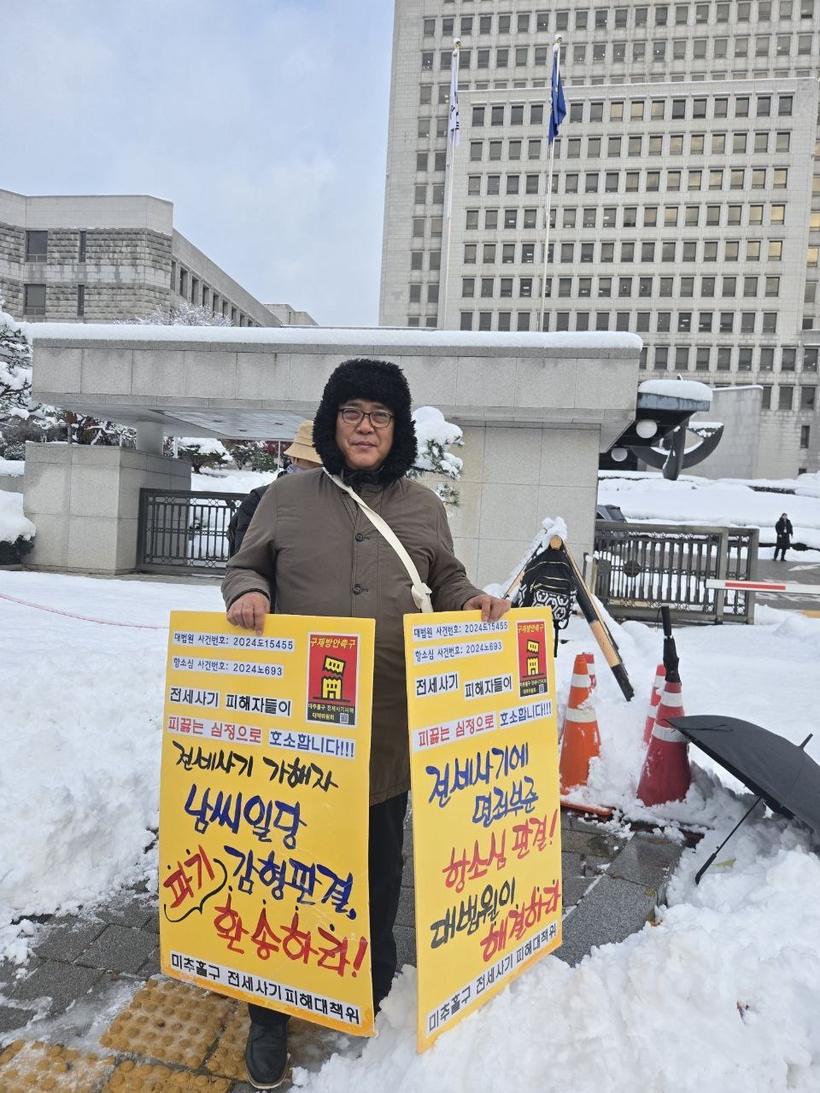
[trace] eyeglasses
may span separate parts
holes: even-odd
[[[341,407],[338,411],[342,419],[346,424],[358,426],[362,421],[364,417],[368,418],[372,426],[376,429],[384,429],[388,427],[394,419],[394,415],[386,410],[376,410],[371,412],[367,412],[355,407]]]

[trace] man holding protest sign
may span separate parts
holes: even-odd
[[[397,965],[393,929],[401,886],[403,830],[409,784],[409,772],[403,617],[425,604],[437,611],[480,610],[484,621],[495,621],[509,609],[509,601],[487,595],[471,584],[455,554],[444,506],[431,490],[405,477],[417,457],[409,388],[401,368],[389,362],[356,358],[340,365],[328,379],[314,422],[314,446],[325,468],[279,479],[266,491],[238,553],[229,563],[223,586],[228,622],[260,633],[268,613],[376,618],[376,627],[370,782],[369,864],[371,946],[374,1007],[388,994]],[[252,1004],[251,1029],[245,1055],[250,1081],[258,1088],[275,1088],[287,1070],[287,1015]]]

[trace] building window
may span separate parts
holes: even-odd
[[[731,367],[731,347],[719,347],[717,353],[716,368],[720,371],[729,371]]]
[[[751,371],[752,365],[752,349],[741,347],[738,351],[738,371]]]
[[[79,234],[78,261],[81,262],[86,262],[87,244],[87,232],[83,229]]]
[[[86,287],[83,283],[77,286],[77,317],[84,317],[85,313],[85,303]]]
[[[46,288],[45,284],[26,284],[24,287],[24,316],[41,317],[45,315],[46,301]]]
[[[460,330],[465,331],[470,331],[473,327],[473,312],[460,312]]]
[[[26,231],[26,243],[25,260],[28,262],[46,262],[47,258],[48,242],[48,231]]]
[[[794,387],[790,385],[781,385],[779,389],[778,410],[783,411],[791,411],[793,408],[793,397]]]

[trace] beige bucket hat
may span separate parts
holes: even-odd
[[[289,447],[285,450],[284,454],[292,458],[309,460],[320,466],[322,461],[313,446],[313,423],[309,419],[300,423],[293,441]]]

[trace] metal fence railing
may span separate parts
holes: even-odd
[[[648,524],[635,525],[597,520],[593,562],[595,592],[615,618],[656,619],[661,605],[669,605],[677,621],[732,621],[752,622],[754,615],[754,592],[707,589],[706,579],[755,580],[759,531],[754,529]]]
[[[175,490],[141,489],[138,528],[137,571],[169,574],[184,573],[191,575],[221,575],[224,571],[228,556],[227,529],[232,516],[246,494],[220,493],[203,493]]]

